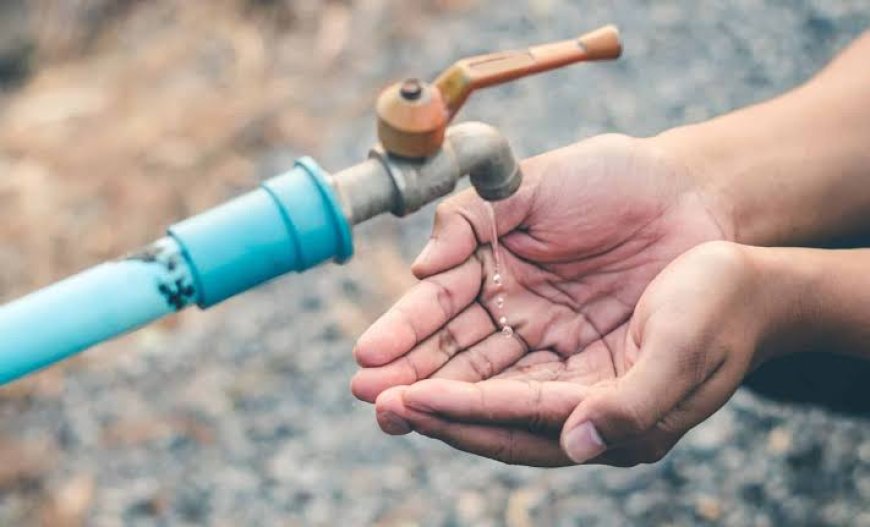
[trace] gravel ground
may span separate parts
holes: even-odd
[[[349,353],[354,335],[408,283],[403,266],[424,243],[432,215],[427,211],[401,222],[386,217],[361,228],[357,260],[344,267],[330,266],[278,281],[207,313],[188,314],[177,328],[155,327],[101,349],[68,367],[63,384],[1,400],[0,429],[5,437],[40,445],[30,463],[44,467],[29,478],[26,465],[15,484],[0,487],[0,525],[22,525],[78,508],[86,510],[87,525],[509,525],[870,525],[870,423],[865,419],[835,415],[816,408],[783,406],[742,391],[712,419],[695,430],[660,464],[627,470],[594,467],[548,470],[517,468],[471,457],[418,437],[391,439],[378,432],[370,407],[353,400],[346,386],[354,368]],[[316,105],[343,104],[347,81],[373,93],[388,80],[409,73],[430,74],[465,54],[562,38],[607,22],[618,22],[626,38],[626,54],[620,63],[575,68],[479,94],[462,115],[500,126],[525,156],[609,130],[643,136],[686,121],[700,120],[778,93],[805,79],[870,24],[867,0],[690,2],[609,2],[545,0],[477,3],[462,13],[434,18],[414,43],[383,48],[379,61],[350,69]],[[319,155],[323,164],[335,169],[360,159],[373,139],[371,113],[355,114]],[[262,162],[264,174],[286,162],[291,153],[277,153]],[[50,511],[34,512],[44,495],[52,497]]]

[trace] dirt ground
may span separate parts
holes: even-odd
[[[244,191],[306,153],[333,170],[361,160],[374,140],[373,100],[383,85],[410,74],[430,76],[462,55],[559,39],[614,21],[626,35],[626,55],[617,64],[580,67],[481,93],[460,118],[484,120],[502,128],[524,156],[610,130],[642,136],[758,101],[797,85],[870,24],[867,0],[688,1],[450,0],[217,0],[206,2],[175,0],[21,0],[0,4],[0,211],[0,298],[7,299],[157,238],[170,223]],[[521,527],[535,525],[870,525],[870,425],[866,418],[836,415],[818,408],[781,405],[741,391],[726,408],[687,437],[662,464],[629,470],[586,468],[545,471],[502,466],[417,438],[391,439],[378,432],[370,407],[353,400],[346,386],[354,367],[349,353],[354,337],[413,281],[406,266],[428,236],[431,208],[405,220],[381,218],[358,230],[355,261],[283,279],[208,312],[189,312],[0,390],[0,525],[383,525],[460,525]]]

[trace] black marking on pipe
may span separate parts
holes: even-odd
[[[140,261],[146,263],[160,263],[160,256],[165,252],[165,248],[157,244],[154,244],[147,247],[142,248],[137,251],[130,254],[125,257],[124,260]]]
[[[161,265],[165,271],[157,282],[157,290],[164,298],[168,305],[178,312],[196,301],[196,290],[187,271],[187,269],[180,261],[181,255],[177,252],[169,250],[166,246],[158,242],[135,252],[125,257],[125,261],[138,261],[144,263]]]
[[[186,307],[194,297],[195,291],[193,287],[186,283],[181,279],[177,279],[174,283],[170,284],[162,283],[158,285],[158,290],[164,297],[169,305],[173,307],[176,311],[180,311]]]

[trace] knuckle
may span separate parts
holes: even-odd
[[[453,292],[437,279],[432,279],[428,281],[434,287],[437,301],[444,314],[451,317],[455,311],[455,300]]]
[[[415,361],[409,356],[405,355],[403,358],[404,363],[405,363],[408,370],[411,374],[413,378],[419,380],[423,378]]]
[[[531,410],[529,419],[526,425],[529,432],[536,434],[546,432],[549,428],[548,424],[549,420],[545,414],[543,402],[543,383],[533,380],[528,382],[529,386],[530,401],[529,402]]]
[[[670,446],[657,441],[645,443],[643,448],[640,449],[638,458],[639,464],[655,464],[662,460],[667,455],[670,450]]]
[[[467,355],[468,364],[480,380],[489,379],[495,372],[495,366],[490,358],[485,353],[477,351],[470,351]]]
[[[516,465],[520,463],[517,457],[517,444],[516,432],[513,430],[504,430],[502,433],[502,441],[499,441],[493,452],[492,458],[508,465]]]
[[[643,410],[635,403],[624,401],[619,401],[612,405],[609,412],[610,417],[619,428],[619,430],[624,437],[628,438],[640,436],[648,431],[653,427],[655,423],[654,419],[649,412]]]
[[[421,337],[412,317],[408,313],[405,309],[398,305],[393,308],[393,311],[398,318],[400,324],[405,328],[407,332],[413,339],[413,344],[416,345],[421,341]]]
[[[612,464],[620,468],[632,468],[646,463],[641,459],[641,456],[637,453],[631,452],[633,453],[626,453],[620,456],[617,461]]]
[[[460,346],[455,330],[449,324],[437,333],[436,349],[447,359],[450,359],[458,353]]]
[[[645,439],[631,443],[621,448],[618,452],[614,452],[607,462],[610,465],[622,468],[629,468],[657,463],[663,459],[669,451],[670,447],[666,445],[650,439]]]
[[[686,403],[680,403],[680,405],[659,420],[655,425],[655,430],[657,434],[672,435],[681,435],[683,428],[682,417],[685,413],[684,408],[679,407]]]
[[[435,221],[437,225],[442,225],[452,216],[456,213],[456,208],[449,200],[445,200],[440,203],[436,206],[435,213]]]

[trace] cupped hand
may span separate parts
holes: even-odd
[[[686,432],[716,411],[729,399],[752,366],[763,359],[762,347],[778,332],[782,302],[748,255],[748,248],[727,242],[710,242],[690,250],[665,269],[646,289],[618,345],[623,361],[619,369],[590,382],[588,374],[552,365],[552,361],[522,360],[491,379],[474,383],[442,379],[427,380],[387,390],[378,399],[378,420],[387,433],[400,434],[414,430],[467,451],[509,463],[539,466],[559,466],[587,462],[626,466],[660,460]]]
[[[478,390],[468,383],[505,383],[495,377],[520,376],[520,385],[535,389],[541,381],[558,391],[563,410],[575,407],[590,386],[619,384],[638,360],[638,350],[628,346],[629,324],[641,294],[666,265],[687,250],[706,241],[730,238],[725,220],[699,186],[695,175],[681,160],[672,158],[652,141],[607,134],[524,162],[525,183],[514,197],[495,204],[500,241],[503,285],[500,289],[491,280],[494,264],[489,206],[469,190],[443,203],[438,209],[432,238],[412,269],[421,280],[360,338],[354,353],[363,369],[355,376],[351,388],[360,399],[378,403],[379,418],[386,431],[399,432],[409,423],[399,418],[390,426],[405,387],[426,379],[443,379],[462,389]],[[498,321],[503,315],[515,332],[510,338],[500,334]],[[494,300],[498,295],[505,299],[501,309]],[[498,427],[491,432],[502,435],[505,429]],[[528,433],[540,439],[540,429]],[[543,434],[552,440],[553,429]]]

